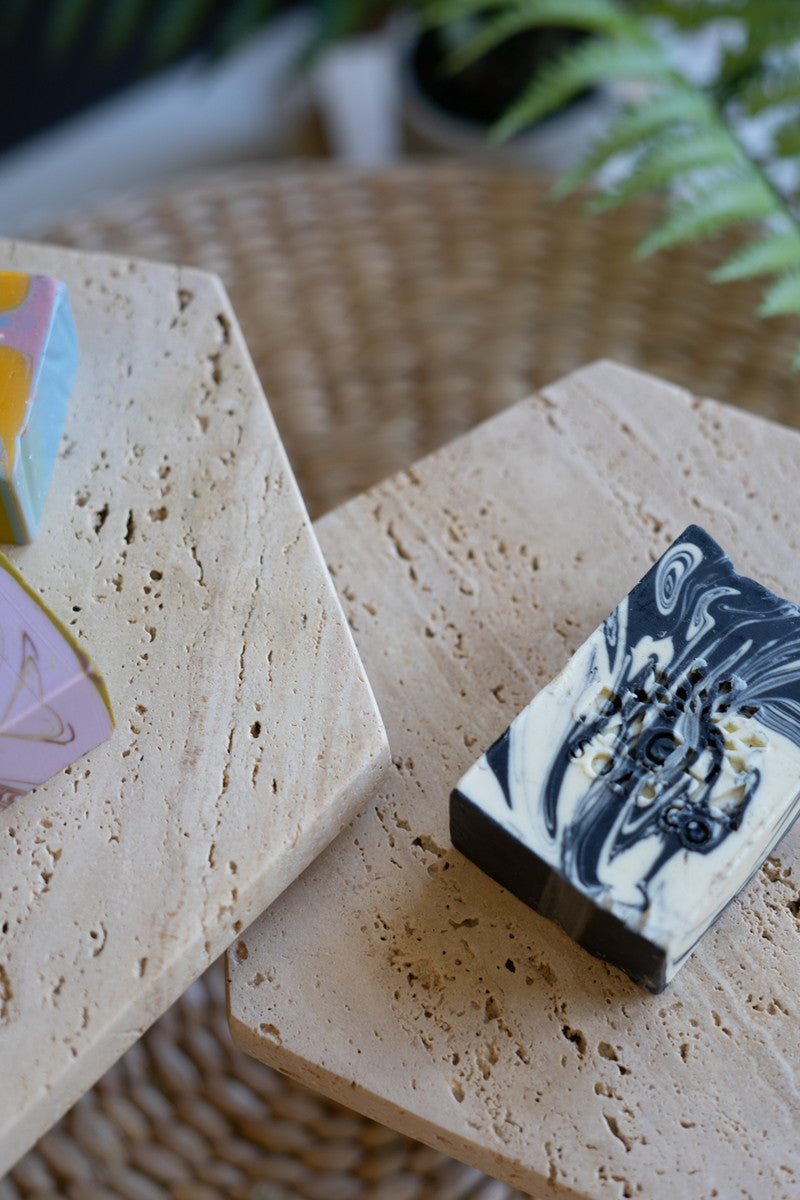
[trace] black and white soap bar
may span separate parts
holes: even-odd
[[[689,527],[487,752],[463,777],[449,799],[452,844],[503,886],[559,925],[587,950],[619,966],[644,988],[662,990],[725,906],[753,874],[797,816],[800,805],[800,607],[737,573],[725,552],[700,527]]]

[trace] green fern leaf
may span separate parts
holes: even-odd
[[[365,26],[371,13],[379,8],[376,0],[318,0],[313,9],[317,24],[316,34],[300,56],[300,66],[307,68],[315,61],[325,48]]]
[[[46,19],[43,32],[45,52],[52,58],[57,58],[67,54],[83,31],[93,11],[93,0],[57,0]]]
[[[476,32],[467,37],[448,58],[447,67],[454,72],[458,72],[513,36],[527,29],[556,25],[577,28],[590,33],[602,33],[611,36],[630,34],[635,27],[628,16],[611,0],[518,0],[512,5],[504,5],[498,16],[483,20]],[[465,4],[449,5],[449,16],[445,18],[453,29],[466,18]],[[475,16],[481,11],[470,5]]]
[[[777,155],[784,158],[800,156],[800,116],[795,114],[792,118],[776,130],[773,136],[773,146]]]
[[[750,115],[757,115],[771,107],[800,101],[800,71],[796,69],[770,70],[749,81],[739,94],[739,100],[745,112]]]
[[[636,257],[645,257],[660,249],[709,236],[739,222],[762,220],[785,213],[781,202],[757,170],[753,169],[727,179],[724,183],[697,194],[689,200],[681,201],[674,206],[665,220],[649,233],[635,249]]]
[[[792,228],[781,231],[768,233],[747,244],[730,257],[712,273],[711,278],[716,282],[726,282],[755,277],[759,275],[770,275],[794,268],[800,268],[800,231]]]
[[[645,0],[640,7],[649,16],[667,17],[677,28],[688,30],[706,27],[709,23],[724,20],[741,21],[746,28],[760,31],[761,36],[769,35],[779,42],[787,28],[798,25],[798,10],[796,0],[692,0],[688,4],[678,0]]]
[[[423,0],[416,15],[424,27],[451,26],[475,17],[487,15],[494,10],[506,10],[509,6],[509,0]]]
[[[223,18],[215,33],[212,48],[213,56],[220,57],[229,52],[273,13],[278,0],[238,0],[235,4],[229,5]]]
[[[530,0],[522,0],[508,10],[486,20],[449,55],[446,63],[447,69],[455,73],[465,68],[513,36],[528,29],[554,25],[574,27],[590,32],[619,35],[629,31],[631,23],[614,4],[600,0]]]
[[[798,16],[796,0],[742,0],[740,7],[742,19],[755,26],[762,21],[774,23],[784,23],[788,21],[796,21]]]
[[[419,0],[412,5],[416,18],[424,29],[439,29],[444,43],[457,46],[476,31],[483,23],[491,23],[496,13],[506,17],[521,10],[523,0]]]
[[[642,80],[654,83],[673,81],[675,77],[659,48],[651,41],[627,39],[616,42],[598,38],[568,50],[554,63],[542,68],[535,79],[492,130],[492,140],[501,141],[549,113],[558,109],[583,91],[606,81],[619,78]]]
[[[447,56],[444,68],[449,72],[457,73],[486,55],[492,50],[528,27],[532,23],[526,13],[517,8],[481,22],[477,29],[473,32],[474,25],[464,26],[459,30],[454,24],[449,28],[453,39],[460,31],[467,34]]]
[[[620,205],[646,192],[657,190],[698,170],[705,171],[713,167],[737,167],[745,164],[744,155],[738,144],[725,129],[718,127],[689,132],[657,141],[644,151],[632,167],[628,178],[590,204],[593,211],[603,211]]]
[[[2,20],[0,24],[0,45],[4,47],[13,44],[20,35],[24,21],[28,12],[33,7],[29,0],[5,0],[3,7]]]
[[[766,291],[762,303],[759,308],[759,315],[766,317],[800,313],[800,270],[793,270],[781,275]]]
[[[639,105],[626,107],[612,122],[580,163],[562,176],[553,187],[554,198],[562,198],[590,179],[612,158],[645,143],[652,137],[673,129],[679,131],[694,128],[718,128],[718,120],[714,107],[701,91],[687,86],[677,85],[656,92]]]
[[[171,61],[191,45],[209,14],[213,0],[161,0],[157,12],[157,16],[149,32],[147,57],[149,66],[154,67],[161,66]]]
[[[741,7],[739,18],[747,35],[750,44],[765,49],[771,46],[785,47],[800,34],[800,10],[795,0],[745,0]]]
[[[105,62],[113,61],[130,43],[136,36],[149,4],[149,0],[106,0],[102,13],[102,23],[96,48],[98,57]]]
[[[748,22],[741,22],[746,35],[743,45],[728,49],[724,55],[714,85],[714,90],[724,103],[741,95],[749,85],[757,86],[759,81],[772,75],[781,61],[786,59],[787,47],[792,46],[800,37],[800,4],[794,8],[793,20],[787,21],[775,21],[766,18],[759,20],[754,17]],[[797,73],[797,63],[789,63],[788,68],[790,73]],[[769,12],[769,6],[765,4],[763,12]]]
[[[742,5],[735,0],[731,3],[720,4],[715,0],[695,0],[688,5],[678,0],[645,0],[643,7],[648,16],[666,17],[679,29],[688,30],[704,26],[710,21],[739,15]]]
[[[572,26],[596,32],[617,33],[636,25],[622,6],[614,0],[432,0],[423,5],[422,14],[426,24],[449,24],[498,10],[507,14],[527,15],[529,26]]]

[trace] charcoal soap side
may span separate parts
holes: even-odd
[[[800,608],[736,572],[729,557],[703,529],[691,525],[576,652],[559,675],[539,693],[458,784],[451,798],[451,834],[455,846],[521,899],[556,922],[589,951],[612,962],[652,991],[663,988],[734,895],[740,890],[797,816],[800,772]]]

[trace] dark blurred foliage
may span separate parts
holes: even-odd
[[[228,52],[274,17],[300,0],[0,0],[0,100],[3,114],[0,129],[0,151],[171,64],[200,53],[212,61]],[[384,9],[379,0],[307,0],[305,6],[314,16],[314,29],[306,55],[344,35],[371,24]]]

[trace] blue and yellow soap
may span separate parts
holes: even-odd
[[[30,543],[36,535],[53,469],[79,359],[78,341],[65,283],[47,276],[0,270],[0,542]]]

